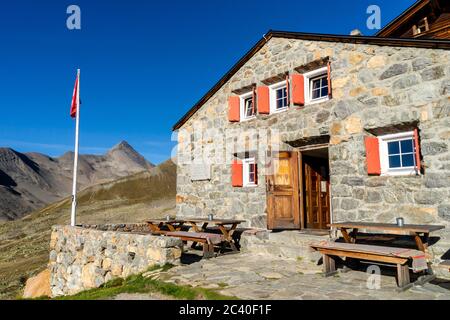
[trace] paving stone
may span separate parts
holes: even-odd
[[[416,286],[404,292],[397,292],[395,277],[383,275],[381,277],[381,289],[367,289],[367,273],[359,271],[351,271],[332,277],[325,277],[321,274],[302,274],[298,272],[301,266],[295,259],[278,259],[271,256],[266,257],[247,253],[242,253],[233,257],[233,263],[224,268],[221,262],[220,257],[174,268],[166,272],[171,277],[169,281],[178,283],[187,284],[197,287],[203,287],[217,289],[220,293],[244,299],[266,299],[331,300],[341,299],[352,300],[403,300],[407,299],[418,300],[431,299],[450,300],[450,290],[445,288],[446,282],[440,282],[441,286],[430,283],[420,286]],[[191,276],[201,263],[203,272],[196,277]],[[227,287],[221,288],[221,283],[227,283]]]
[[[267,279],[279,279],[283,278],[283,275],[279,273],[275,272],[262,272],[264,273],[260,273],[259,275]]]

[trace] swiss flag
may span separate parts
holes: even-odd
[[[71,104],[70,115],[72,118],[76,118],[79,106],[78,94],[79,88],[79,74],[77,74],[77,78],[76,79],[74,88],[73,93],[72,100]]]

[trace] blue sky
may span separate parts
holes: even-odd
[[[126,140],[149,160],[158,163],[168,158],[174,145],[171,141],[171,126],[257,41],[269,29],[320,33],[347,34],[354,28],[360,29],[366,36],[375,32],[366,28],[366,8],[373,3],[380,6],[383,26],[412,4],[413,0],[380,1],[354,0],[290,1],[278,2],[261,0],[257,1],[179,0],[168,1],[112,0],[32,1],[16,0],[1,3],[0,14],[0,146],[11,147],[22,152],[35,151],[57,156],[73,148],[74,122],[69,116],[70,101],[77,68],[81,68],[81,97],[82,101],[80,147],[82,153],[103,153],[121,140]],[[81,30],[67,30],[66,25],[66,9],[71,3],[81,7]]]

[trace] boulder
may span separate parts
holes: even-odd
[[[23,298],[35,298],[47,296],[47,297],[51,297],[50,280],[50,271],[47,269],[35,276],[30,278],[26,281],[25,290],[24,288]]]

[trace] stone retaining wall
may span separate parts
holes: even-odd
[[[79,227],[87,229],[93,229],[103,231],[129,232],[140,233],[148,233],[149,229],[148,224],[144,223],[134,223],[132,224],[109,224],[105,225],[87,224],[78,225]]]
[[[117,277],[123,278],[144,271],[153,265],[175,264],[179,263],[183,247],[182,241],[175,238],[156,236],[144,233],[143,225],[127,225],[91,225],[83,227],[57,226],[52,227],[49,264],[51,293],[53,297],[57,296],[74,294],[84,290],[98,287],[110,280]]]

